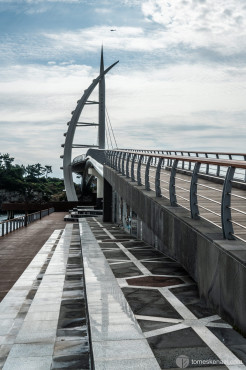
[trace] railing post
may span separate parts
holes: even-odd
[[[189,162],[189,165],[188,170],[191,171],[191,162]],[[188,152],[188,156],[190,156],[190,152]]]
[[[121,167],[120,162],[121,164],[121,158],[123,153],[121,152],[120,151],[119,155],[117,167],[117,171],[121,173]]]
[[[124,164],[125,164],[126,153],[124,152],[122,157],[122,161],[121,166],[122,170],[121,171],[122,175],[125,175],[125,168]]]
[[[178,161],[179,160],[175,159],[172,166],[170,177],[169,190],[170,202],[171,206],[177,206],[177,201],[175,189],[175,178]]]
[[[235,171],[235,167],[229,167],[225,178],[222,195],[221,210],[221,218],[223,234],[225,239],[233,240],[235,239],[233,235],[231,234],[234,234],[233,225],[231,221],[231,198],[232,182]]]
[[[24,226],[27,227],[28,219],[27,220],[28,215],[27,217],[27,212],[25,213],[24,222]]]
[[[129,174],[129,164],[131,153],[127,153],[126,168],[126,177],[129,178],[130,177]]]
[[[161,197],[161,193],[160,180],[161,167],[163,160],[163,158],[159,158],[159,159],[156,171],[155,183],[155,187],[156,197]]]
[[[246,169],[245,171],[244,182],[246,182]],[[246,156],[244,156],[244,161],[246,161]]]
[[[149,174],[149,171],[151,162],[153,158],[154,157],[149,156],[147,161],[145,173],[145,189],[148,191],[150,191]]]
[[[209,172],[209,164],[206,164],[206,173],[208,176]],[[205,157],[208,158],[208,154],[206,153],[205,152]]]
[[[182,169],[184,169],[184,163],[186,162],[182,161]],[[184,156],[183,152],[181,152],[181,155]]]
[[[110,153],[110,167],[113,168],[113,163],[114,153],[112,150]]]
[[[143,160],[144,156],[142,155],[141,155],[140,156],[137,169],[137,181],[139,186],[140,186],[142,185],[141,180],[141,164]]]
[[[217,165],[217,170],[216,174],[219,178],[220,174],[220,167],[221,166]],[[219,159],[219,155],[217,154],[216,153],[216,158]]]
[[[134,169],[135,161],[137,154],[134,154],[132,159],[131,168],[131,179],[134,183],[135,181]]]
[[[199,219],[199,211],[197,195],[197,189],[198,175],[200,168],[201,164],[202,163],[196,162],[194,167],[192,176],[191,180],[190,189],[190,205],[191,217],[194,219]]]
[[[116,171],[117,162],[117,158],[118,152],[114,152],[113,165],[113,167]]]
[[[116,152],[113,152],[111,159],[112,163],[112,168],[115,169],[115,162]]]
[[[117,164],[119,152],[115,152],[114,163],[114,168],[117,172]]]

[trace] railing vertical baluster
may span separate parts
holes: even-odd
[[[231,221],[231,198],[232,182],[234,175],[235,171],[235,167],[229,167],[225,178],[222,195],[221,208],[221,217],[222,227],[224,238],[231,240],[235,239],[233,235],[231,234],[234,234],[233,225]]]
[[[126,168],[126,177],[129,178],[130,177],[129,174],[129,163],[131,155],[131,153],[127,153]]]
[[[184,161],[182,161],[182,169],[184,169]],[[181,153],[182,157],[184,155],[182,151]]]
[[[160,181],[161,165],[162,167],[163,158],[159,158],[159,159],[156,171],[155,183],[155,187],[156,197],[161,197],[161,192]]]
[[[121,158],[123,153],[121,152],[120,151],[118,158],[118,160],[117,171],[121,173]]]
[[[175,180],[176,172],[178,161],[176,158],[173,163],[170,176],[169,189],[170,202],[171,206],[177,206],[177,201],[175,187]]]
[[[108,162],[108,166],[112,168],[112,151],[113,150],[109,151],[109,157]]]
[[[220,174],[220,167],[221,166],[217,165],[217,170],[216,174],[219,178]],[[219,154],[216,154],[216,158],[219,159]]]
[[[117,152],[114,152],[113,161],[113,167],[116,171],[116,162],[117,156]]]
[[[112,169],[112,151],[110,151],[109,154],[109,165]]]
[[[118,168],[118,162],[119,152],[116,152],[115,161],[115,169],[117,172]]]
[[[125,175],[125,162],[126,154],[124,151],[122,158],[121,171],[122,175]]]
[[[189,165],[188,170],[191,171],[191,162],[189,162]],[[188,156],[190,156],[190,152],[188,152]]]
[[[131,179],[134,183],[135,179],[134,170],[135,160],[137,155],[136,152],[133,156],[131,166]]]
[[[190,189],[190,205],[191,217],[194,219],[199,219],[199,210],[198,203],[197,192],[198,174],[200,169],[201,163],[197,162],[196,162],[194,167],[192,176],[191,180]]]
[[[140,156],[137,169],[137,179],[138,185],[142,185],[141,180],[141,164],[143,160],[144,156],[142,155],[140,155]]]
[[[111,168],[114,168],[114,158],[115,152],[111,151],[111,159],[110,157],[111,163]]]
[[[208,176],[209,172],[209,164],[206,164],[206,173]],[[206,153],[205,152],[205,157],[208,158],[208,154]]]
[[[153,158],[154,157],[149,156],[147,161],[145,173],[145,189],[148,191],[150,191],[149,173],[150,165]]]
[[[245,171],[244,182],[246,182],[246,168]],[[244,160],[246,161],[246,156],[244,156]]]

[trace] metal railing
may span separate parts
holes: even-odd
[[[156,192],[156,197],[165,197],[169,199],[171,206],[181,206],[190,211],[191,218],[196,219],[204,218],[222,229],[224,238],[229,239],[239,239],[246,242],[246,175],[246,154],[230,153],[214,153],[188,152],[191,154],[186,156],[184,151],[179,154],[166,154],[170,151],[159,151],[107,150],[107,164],[144,188],[148,191],[152,190]]]
[[[42,210],[34,213],[28,214],[21,216],[8,220],[0,222],[0,236],[3,236],[22,227],[27,226],[31,223],[44,217],[54,212],[54,208],[47,208],[49,209]]]
[[[76,164],[81,162],[85,160],[86,156],[87,155],[83,154],[81,155],[80,155],[74,158],[72,164]]]

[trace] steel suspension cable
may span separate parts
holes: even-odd
[[[110,125],[114,140],[116,148],[118,148],[118,147],[114,133],[111,122],[108,112],[107,108],[105,105],[106,115],[108,118],[109,123]]]

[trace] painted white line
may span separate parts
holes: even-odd
[[[154,321],[158,322],[171,323],[177,324],[182,323],[183,320],[181,319],[164,318],[163,317],[151,316],[139,315],[135,315],[136,319],[141,320]]]
[[[209,323],[205,326],[209,327],[222,328],[232,329],[232,326],[228,324],[218,323]]]
[[[103,230],[110,238],[110,239],[115,240],[117,239],[106,229],[104,227]]]

